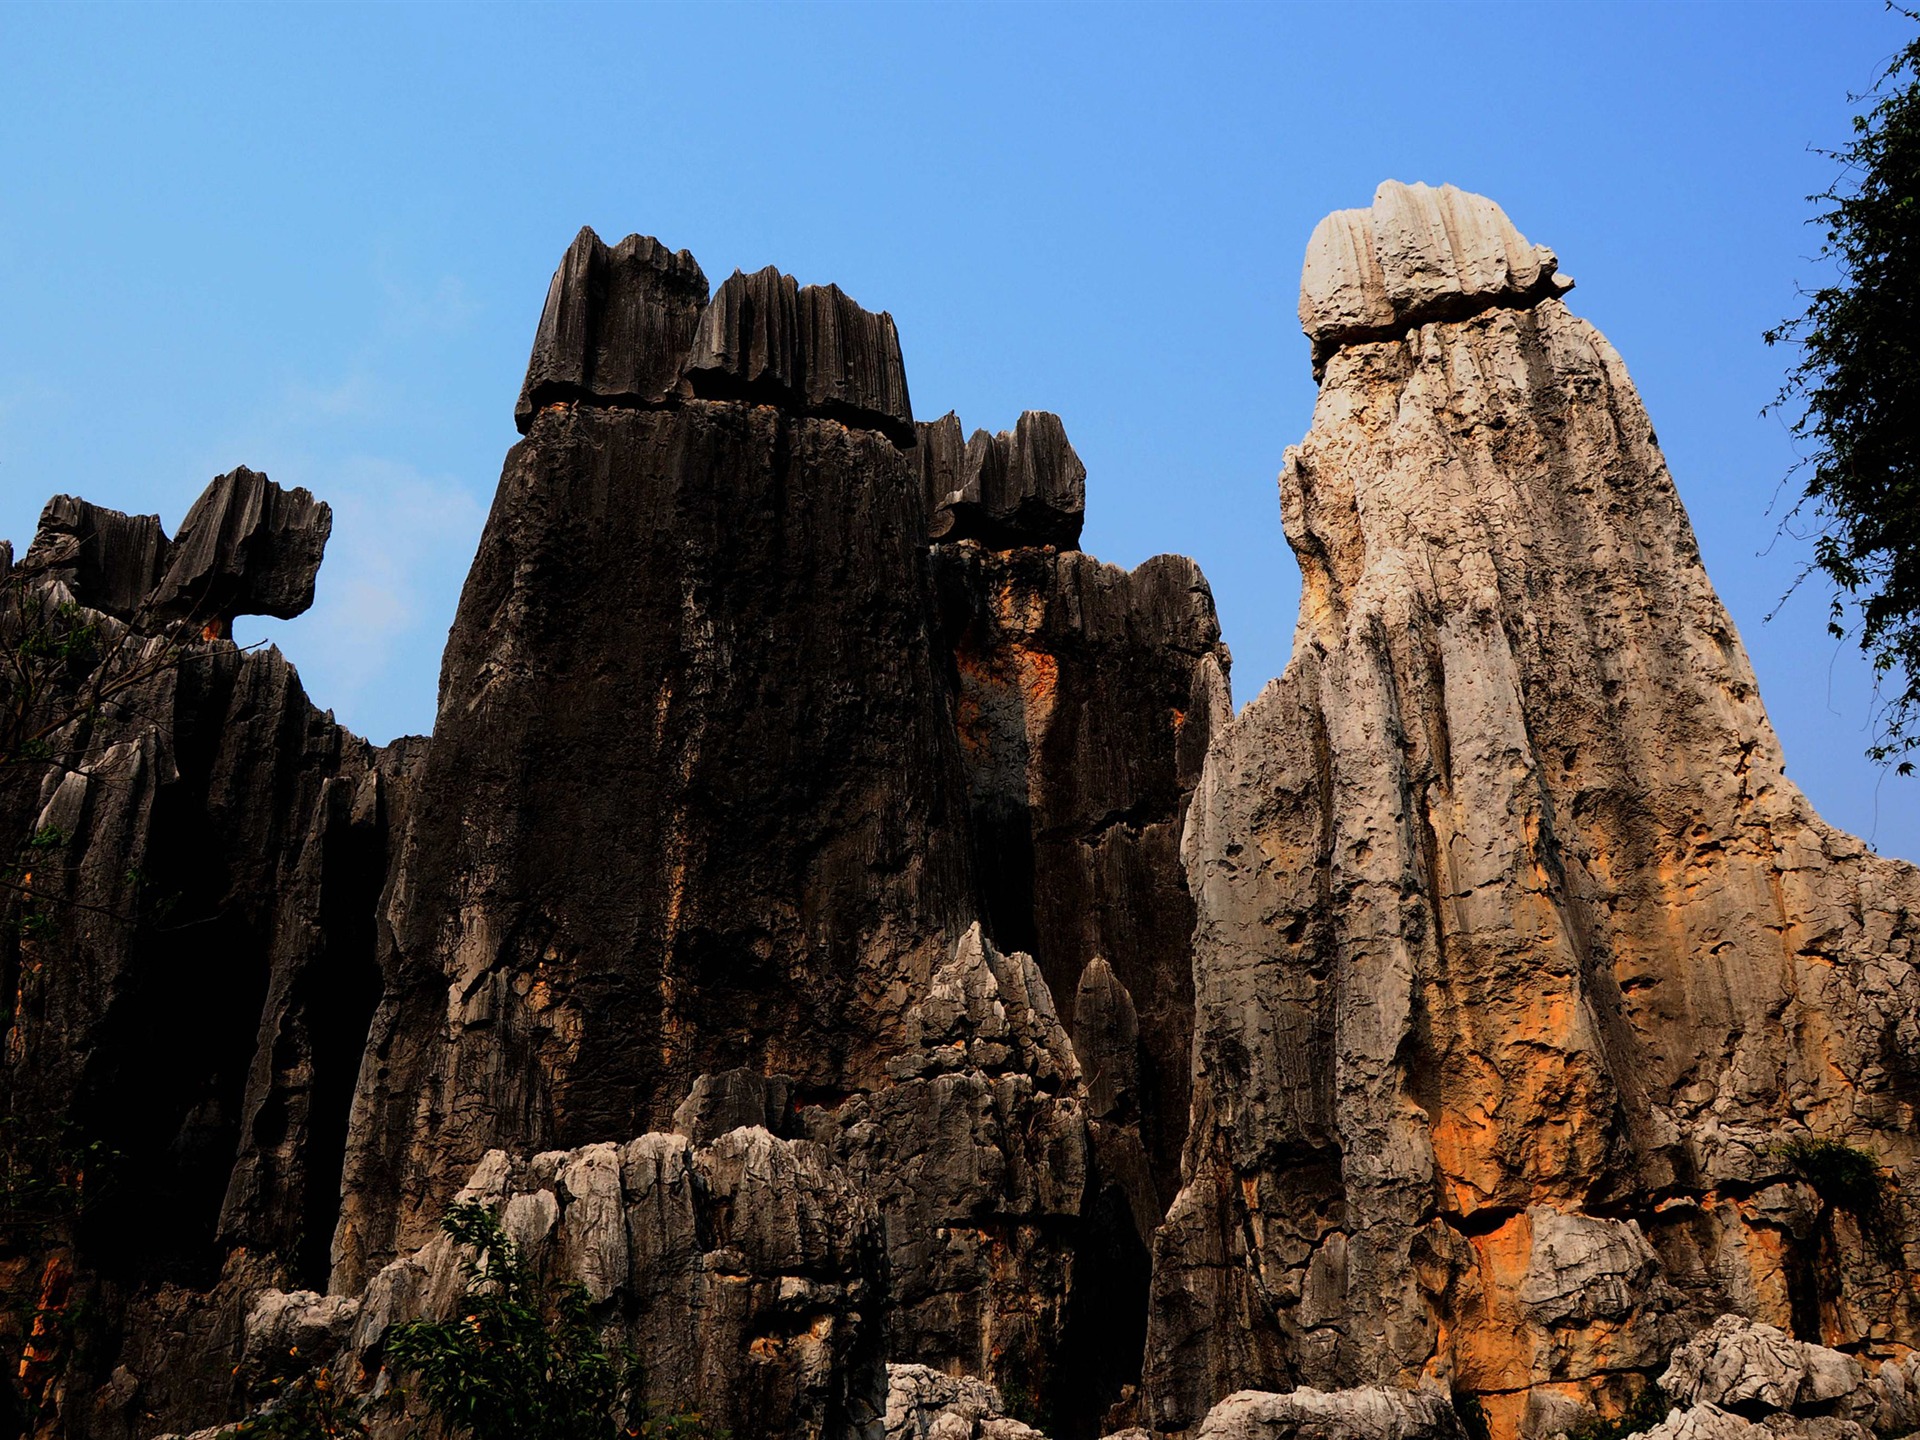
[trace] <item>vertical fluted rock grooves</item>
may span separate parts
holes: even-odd
[[[1056,417],[1029,413],[1009,437],[976,436],[971,474],[1004,553],[970,539],[929,549],[928,479],[892,318],[771,269],[731,275],[710,299],[693,257],[634,236],[610,248],[583,231],[552,281],[517,415],[525,439],[511,451],[447,649],[434,742],[402,846],[382,929],[385,984],[355,1105],[332,1287],[351,1295],[384,1263],[428,1243],[442,1209],[482,1155],[624,1141],[687,1116],[744,1114],[815,1140],[876,1202],[889,1267],[879,1291],[892,1357],[988,1378],[1080,1435],[1139,1377],[1149,1234],[1173,1188],[1191,1011],[1190,924],[1176,835],[1223,692],[1224,653],[1205,583],[1192,563],[1164,558],[1128,575],[1075,552],[1086,476]],[[1017,846],[979,844],[982,748],[969,706],[1032,662],[1051,678],[1008,701]],[[1066,1023],[1083,969],[1104,958],[1115,978],[1084,1041],[1137,1081],[1105,1085],[1093,1116]],[[1141,1130],[1163,1164],[1156,1186]]]
[[[155,517],[129,517],[67,496],[54,497],[21,564],[0,566],[0,615],[13,665],[35,646],[67,656],[28,691],[10,667],[6,701],[25,704],[28,736],[0,758],[0,1034],[0,1151],[7,1170],[0,1228],[0,1337],[17,1358],[0,1423],[48,1435],[147,1436],[152,1416],[220,1415],[234,1390],[232,1341],[248,1288],[326,1284],[352,1092],[379,988],[373,924],[420,741],[373,748],[311,705],[293,668],[276,650],[242,651],[221,636],[236,613],[296,614],[308,606],[331,518],[325,505],[243,468],[214,480],[171,541]]]
[[[1099,960],[1138,1012],[1137,1084],[1116,1091],[1116,1116],[1140,1123],[1152,1159],[1154,1224],[1177,1187],[1178,1161],[1187,1126],[1192,997],[1190,938],[1194,916],[1178,860],[1179,832],[1211,733],[1230,716],[1225,678],[1228,660],[1204,578],[1185,557],[1157,556],[1129,572],[1078,552],[1031,545],[1001,551],[968,542],[933,547],[945,637],[953,657],[959,730],[976,843],[983,916],[1003,946],[1033,953],[1064,1012],[1078,1024],[1074,999],[1087,965]]]
[[[592,384],[561,391],[529,372],[526,438],[511,452],[448,645],[435,745],[394,888],[386,987],[356,1117],[335,1284],[354,1288],[373,1264],[427,1240],[446,1197],[485,1151],[576,1145],[664,1129],[698,1074],[742,1066],[792,1077],[804,1102],[878,1084],[904,1014],[971,918],[958,752],[932,647],[924,513],[910,456],[883,429],[905,386],[862,391],[863,376],[899,377],[899,361],[851,364],[852,336],[893,330],[838,315],[813,322],[816,294],[773,272],[730,280],[710,307],[691,257],[633,238],[601,256],[586,234],[562,264],[534,352],[533,371],[567,377],[586,368],[568,351],[612,332],[679,350],[591,365],[644,377],[606,397]],[[574,271],[605,280],[584,317],[569,320]]]
[[[1183,843],[1196,905],[1195,1119],[1183,1188],[1158,1239],[1148,1374],[1154,1425],[1181,1430],[1230,1390],[1430,1381],[1479,1397],[1496,1437],[1545,1429],[1555,1394],[1617,1408],[1697,1323],[1731,1309],[1871,1358],[1920,1342],[1912,1276],[1920,992],[1912,958],[1920,875],[1824,825],[1788,780],[1740,641],[1709,583],[1651,427],[1618,355],[1560,301],[1555,265],[1479,197],[1387,183],[1371,209],[1328,217],[1311,244],[1300,313],[1324,372],[1312,429],[1281,471],[1282,520],[1305,577],[1292,663],[1213,743]],[[1888,1193],[1873,1215],[1824,1203],[1783,1146],[1811,1134],[1869,1150],[1883,1167]]]

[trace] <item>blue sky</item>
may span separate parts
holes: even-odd
[[[1920,860],[1920,790],[1867,764],[1870,676],[1853,651],[1824,637],[1824,592],[1808,591],[1763,624],[1808,553],[1767,512],[1794,453],[1779,421],[1759,417],[1787,358],[1759,340],[1818,276],[1804,198],[1831,175],[1807,146],[1844,139],[1850,105],[1907,33],[1877,2],[1806,5],[1054,6],[0,6],[0,533],[24,544],[45,496],[62,490],[176,523],[209,477],[243,462],[332,502],[337,523],[315,610],[293,622],[246,622],[293,658],[315,699],[376,740],[431,727],[440,650],[512,430],[511,409],[549,275],[576,228],[649,233],[694,252],[711,278],[771,263],[897,316],[916,413],[1002,429],[1027,407],[1058,411],[1090,471],[1085,549],[1128,566],[1164,549],[1196,556],[1214,583],[1243,704],[1287,661],[1298,576],[1280,535],[1274,476],[1314,399],[1294,306],[1303,243],[1323,212],[1366,203],[1380,178],[1449,182],[1492,196],[1580,282],[1571,302],[1620,348],[1648,403],[1714,578],[1747,642],[1794,775],[1830,821]]]

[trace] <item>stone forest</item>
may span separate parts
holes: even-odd
[[[1291,663],[1236,715],[1208,582],[1178,555],[1119,570],[1078,549],[1087,479],[1060,417],[1031,411],[1000,434],[914,416],[893,319],[770,268],[711,283],[687,251],[581,231],[553,275],[515,416],[518,428],[445,650],[434,733],[375,747],[338,726],[276,650],[236,647],[232,619],[309,606],[332,519],[324,502],[243,467],[216,479],[176,528],[55,495],[23,554],[0,548],[17,702],[5,718],[1,1283],[10,1433],[92,1440],[231,1434],[262,1407],[247,1378],[265,1355],[295,1354],[331,1395],[401,1395],[364,1433],[420,1434],[389,1346],[404,1325],[458,1314],[474,1254],[442,1221],[479,1213],[634,1366],[633,1416],[683,1415],[732,1440],[1619,1440],[1865,1440],[1920,1430],[1920,872],[1826,826],[1796,788],[1622,358],[1567,305],[1572,281],[1487,198],[1392,181],[1313,232],[1299,294],[1319,395],[1310,431],[1278,460],[1280,519],[1304,580]]]

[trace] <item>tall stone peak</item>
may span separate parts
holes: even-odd
[[[1523,305],[1573,288],[1571,279],[1559,273],[1556,254],[1545,246],[1530,245],[1495,202],[1446,184],[1439,187],[1388,180],[1377,187],[1371,207],[1334,211],[1317,225],[1308,243],[1300,289],[1299,314],[1302,327],[1313,342],[1316,365],[1342,343],[1394,334],[1435,319],[1454,319],[1492,305]]]
[[[1315,230],[1301,292],[1322,388],[1310,431],[1282,460],[1280,517],[1304,578],[1292,661],[1237,717],[1207,581],[1184,556],[1117,568],[1077,549],[1089,478],[1058,416],[1033,410],[999,434],[913,419],[893,320],[771,267],[709,284],[694,257],[646,237],[574,239],[547,290],[497,494],[448,640],[435,733],[373,748],[310,704],[286,660],[224,639],[232,615],[304,607],[330,526],[325,504],[243,468],[216,480],[179,529],[57,496],[20,563],[0,543],[0,625],[73,625],[29,659],[33,751],[0,768],[0,825],[23,863],[0,876],[0,1161],[31,1167],[20,1136],[112,1155],[118,1184],[0,1237],[1,1431],[90,1440],[218,1433],[249,1412],[248,1369],[295,1350],[348,1394],[380,1387],[392,1325],[455,1312],[462,1256],[438,1223],[451,1202],[487,1205],[544,1277],[579,1283],[605,1336],[644,1358],[639,1408],[784,1440],[1549,1440],[1676,1402],[1647,1440],[1868,1440],[1920,1431],[1920,874],[1823,825],[1795,788],[1620,356],[1564,303],[1556,261],[1481,196],[1393,182]]]
[[[1158,1234],[1147,1380],[1154,1425],[1181,1431],[1236,1389],[1443,1383],[1501,1439],[1552,1435],[1582,1409],[1620,1414],[1686,1338],[1728,1312],[1879,1363],[1920,1344],[1913,1220],[1833,1203],[1800,1153],[1852,1153],[1893,1193],[1920,1187],[1910,1094],[1920,1030],[1920,872],[1827,827],[1788,780],[1740,638],[1705,574],[1683,506],[1623,362],[1603,337],[1559,300],[1552,260],[1477,196],[1387,184],[1371,209],[1329,216],[1307,253],[1301,313],[1324,363],[1312,428],[1281,466],[1281,516],[1304,582],[1289,668],[1215,737],[1182,838],[1196,910],[1195,1117],[1182,1188]]]

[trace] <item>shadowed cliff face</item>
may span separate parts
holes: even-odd
[[[912,421],[892,320],[770,269],[729,278],[710,301],[693,259],[637,237],[610,248],[584,233],[555,276],[517,416],[526,437],[511,453],[447,649],[439,718],[386,910],[385,987],[355,1108],[332,1285],[352,1294],[381,1263],[426,1243],[449,1197],[489,1149],[526,1154],[663,1129],[704,1077],[740,1072],[780,1078],[803,1132],[848,1166],[882,1209],[892,1277],[886,1300],[897,1356],[1004,1381],[1071,1432],[1083,1434],[1139,1375],[1148,1252],[1185,1132],[1191,921],[1175,839],[1216,706],[1224,657],[1204,580],[1189,562],[1162,560],[1129,575],[1074,552],[1085,479],[1057,418],[1030,413],[1011,436],[977,436],[953,478]],[[1067,1029],[1080,971],[1101,955],[1141,994],[1143,1025],[1098,1040],[1140,1079],[1091,1116]],[[928,1005],[953,988],[1000,1015],[1019,996],[1050,1039],[1007,1051],[986,1011],[931,1049]],[[930,518],[976,504],[994,516],[965,538]],[[1000,695],[998,677],[1037,667],[1047,678]]]
[[[1731,1309],[1864,1354],[1891,1355],[1919,1339],[1910,1222],[1826,1208],[1780,1148],[1809,1133],[1867,1147],[1910,1190],[1920,983],[1910,960],[1920,876],[1824,826],[1787,779],[1738,637],[1709,585],[1648,421],[1617,354],[1540,281],[1553,267],[1478,197],[1388,185],[1371,210],[1330,217],[1311,249],[1301,317],[1325,364],[1313,428],[1281,471],[1282,511],[1305,585],[1292,665],[1216,739],[1190,813],[1184,848],[1197,906],[1195,1112],[1185,1186],[1158,1241],[1149,1373],[1157,1424],[1182,1429],[1229,1389],[1432,1380],[1480,1397],[1497,1437],[1539,1428],[1553,1393],[1619,1404],[1696,1324]]]
[[[223,637],[236,613],[294,614],[308,606],[330,518],[324,505],[243,468],[215,480],[171,540],[156,517],[128,517],[64,496],[49,502],[33,545],[16,567],[0,546],[0,626],[7,638],[8,741],[0,768],[0,819],[7,837],[0,908],[0,976],[7,998],[0,1103],[6,1182],[0,1209],[0,1277],[24,1423],[54,1434],[134,1433],[146,1414],[228,1402],[240,1295],[265,1283],[325,1285],[338,1209],[347,1112],[379,987],[372,928],[419,741],[371,748],[314,708],[278,652],[241,652]],[[145,1376],[135,1406],[94,1402],[120,1355]]]
[[[1485,198],[1389,182],[1370,208],[1329,216],[1309,243],[1300,310],[1322,386],[1312,430],[1281,471],[1282,519],[1305,576],[1293,663],[1236,718],[1206,581],[1179,556],[1121,571],[1077,551],[1087,477],[1057,417],[1033,411],[999,434],[913,420],[894,322],[770,268],[710,287],[690,254],[581,232],[552,281],[515,417],[519,427],[447,648],[435,736],[370,748],[311,707],[286,661],[226,642],[232,616],[304,609],[329,529],[326,506],[244,469],[215,481],[179,531],[57,496],[19,567],[0,545],[0,623],[40,611],[77,636],[29,707],[38,740],[0,766],[3,884],[0,1273],[13,1384],[0,1432],[139,1440],[240,1418],[238,1366],[298,1348],[348,1393],[378,1384],[390,1327],[458,1303],[458,1257],[436,1223],[456,1197],[488,1204],[546,1277],[584,1284],[598,1322],[648,1362],[640,1405],[717,1416],[735,1434],[811,1440],[1045,1440],[1086,1440],[1134,1425],[1205,1440],[1543,1440],[1664,1386],[1686,1409],[1651,1440],[1867,1440],[1920,1427],[1914,1108],[1920,1089],[1919,873],[1824,827],[1786,778],[1751,677],[1619,357],[1561,301],[1572,283]],[[1841,1184],[1820,1162],[1863,1152],[1878,1175]]]

